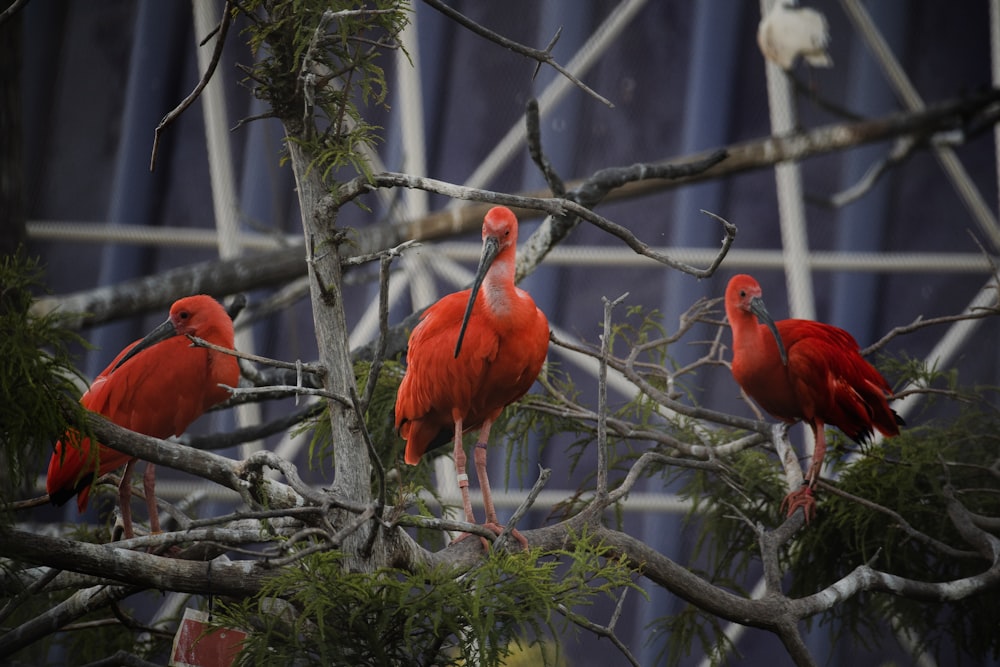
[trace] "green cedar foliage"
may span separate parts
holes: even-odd
[[[389,568],[370,575],[345,571],[336,552],[310,554],[275,578],[259,598],[223,605],[216,623],[253,629],[238,662],[243,665],[295,664],[300,665],[477,665],[497,667],[520,646],[544,642],[546,636],[561,638],[573,627],[570,620],[599,595],[614,596],[630,586],[636,574],[621,561],[609,557],[601,546],[582,539],[574,551],[549,552],[493,553],[465,573],[442,569],[421,569],[411,573]],[[543,652],[545,664],[555,664],[560,653]]]
[[[955,372],[941,373],[906,360],[882,364],[934,393],[926,394],[921,411],[896,437],[859,447],[834,428],[827,431],[829,461],[838,474],[834,485],[849,497],[823,489],[817,490],[817,517],[796,535],[783,554],[782,569],[788,573],[787,592],[792,597],[807,596],[825,588],[863,564],[900,577],[925,582],[954,581],[983,572],[990,565],[958,533],[948,515],[949,492],[989,531],[1000,514],[1000,496],[997,471],[1000,447],[1000,414],[996,411],[996,388],[960,388]],[[694,502],[687,524],[697,534],[691,568],[709,582],[748,595],[741,583],[759,575],[759,542],[754,526],[771,529],[785,520],[779,506],[786,491],[783,476],[772,454],[757,448],[727,459],[724,475],[698,471],[684,474],[684,495]],[[966,660],[996,660],[1000,655],[1000,612],[991,593],[984,593],[951,603],[924,602],[882,593],[865,593],[849,598],[827,612],[805,621],[835,630],[838,639],[870,647],[895,644],[892,627],[911,629],[921,646],[944,663]],[[677,664],[694,650],[721,659],[729,642],[718,619],[689,605],[678,615],[657,620],[653,626],[668,630],[666,664]]]
[[[388,90],[384,70],[380,63],[386,52],[400,48],[397,37],[408,22],[409,3],[399,0],[342,0],[336,3],[325,0],[252,0],[243,7],[246,18],[262,12],[263,18],[250,22],[244,34],[257,57],[252,65],[244,68],[256,96],[269,104],[274,114],[291,130],[287,140],[301,143],[306,153],[314,156],[309,168],[320,170],[323,180],[331,183],[337,170],[343,169],[348,178],[371,172],[363,148],[373,146],[379,139],[380,127],[371,123],[363,111],[384,106]]]
[[[839,489],[892,510],[892,515],[833,494],[825,494],[819,508],[823,516],[800,535],[795,550],[788,556],[793,560],[791,592],[796,595],[818,590],[844,576],[860,564],[869,563],[877,569],[920,582],[953,581],[981,573],[989,564],[958,534],[948,515],[948,492],[983,522],[982,526],[995,526],[1000,512],[1000,485],[997,474],[1000,446],[1000,415],[979,405],[962,410],[957,418],[945,422],[907,428],[896,438],[888,439],[863,459],[843,470],[836,484]],[[835,607],[818,621],[838,620],[842,631],[868,644],[878,645],[885,637],[885,627],[870,622],[873,612],[881,619],[914,630],[924,643],[923,649],[932,652],[943,664],[964,659],[995,660],[1000,656],[1000,634],[987,629],[1000,627],[1000,610],[991,591],[950,603],[926,603],[886,594],[864,594]]]
[[[72,423],[79,423],[82,410],[77,401],[80,394],[76,380],[83,382],[74,366],[70,347],[81,342],[80,337],[60,325],[74,313],[37,314],[31,311],[35,293],[41,290],[43,271],[37,260],[20,251],[12,255],[0,257],[0,356],[3,360],[0,370],[0,440],[5,462],[3,474],[7,477],[0,487],[0,523],[10,522],[9,503],[15,498],[30,495],[34,481],[51,454],[53,445]]]

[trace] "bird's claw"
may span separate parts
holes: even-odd
[[[524,551],[529,551],[529,545],[527,539],[516,529],[510,530],[510,536],[514,538],[522,547]],[[482,526],[499,536],[504,532],[505,527],[495,522],[485,522]],[[483,536],[479,536],[484,552],[490,551],[490,541]],[[453,545],[471,536],[471,533],[462,533],[450,543]]]
[[[463,532],[451,542],[449,546],[456,545],[460,542],[472,536],[473,533]],[[489,540],[482,536],[479,536],[484,551],[489,551]]]
[[[781,503],[781,511],[786,512],[786,517],[791,517],[799,507],[803,509],[806,525],[815,516],[816,510],[816,502],[812,492],[812,486],[807,484],[799,489],[788,494]]]
[[[509,535],[519,543],[524,551],[529,551],[529,545],[527,539],[516,529],[511,529]],[[505,527],[493,522],[488,522],[483,526],[494,532],[499,536],[504,532]]]

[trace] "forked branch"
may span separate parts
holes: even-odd
[[[558,38],[558,33],[545,50],[540,50],[525,46],[488,29],[465,16],[439,0],[424,0],[425,3],[471,31],[509,50],[537,61],[540,64],[548,64],[582,90],[610,108],[614,108],[613,104],[581,81],[557,62],[550,53]]]

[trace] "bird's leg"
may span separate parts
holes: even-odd
[[[453,455],[458,483],[462,498],[466,521],[471,524],[475,524],[476,520],[472,509],[471,500],[468,488],[469,484],[466,468],[467,464],[467,459],[464,449],[462,438],[463,431],[461,418],[455,418],[455,425],[454,448]],[[457,543],[468,537],[470,533],[463,533],[452,542]],[[485,552],[489,549],[489,544],[485,538],[480,537]]]
[[[155,496],[155,466],[152,462],[147,464],[143,479],[144,488],[150,525],[150,533],[157,534],[161,532],[157,506]]]
[[[803,486],[799,489],[788,494],[782,504],[782,509],[787,508],[787,516],[791,516],[799,507],[803,508],[806,524],[815,516],[816,506],[813,489],[819,476],[825,454],[825,430],[822,422],[816,422],[813,426],[815,444],[811,463],[806,475]]]
[[[487,447],[489,435],[493,421],[485,421],[480,433],[474,452],[474,460],[483,498],[486,516],[484,526],[499,534],[503,532],[503,528],[499,523],[496,511],[493,503],[490,484],[488,479],[487,466]],[[529,542],[515,529],[510,533],[522,546],[527,551]]]
[[[131,539],[134,535],[131,510],[131,478],[136,459],[130,459],[127,464],[123,473],[119,486],[119,501],[123,527],[124,539]]]
[[[825,455],[825,429],[823,423],[818,422],[814,428],[815,440],[814,450],[811,463],[806,476],[806,483],[810,488],[814,488],[820,474]]]
[[[462,437],[463,430],[462,425],[462,420],[459,418],[455,420],[454,449],[453,454],[458,484],[462,496],[465,519],[468,523],[476,523],[472,508],[470,495],[468,488],[469,484],[467,472],[466,471],[467,459],[464,449]]]
[[[474,461],[483,499],[485,511],[485,526],[499,526],[498,519],[492,499],[491,489],[487,472],[487,446],[489,434],[492,425],[492,421],[485,421],[480,431],[474,451]]]

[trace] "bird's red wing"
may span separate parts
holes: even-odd
[[[179,336],[161,342],[137,355],[120,367],[108,378],[105,403],[101,412],[113,422],[137,432],[160,438],[165,438],[183,433],[191,423],[213,404],[225,397],[224,391],[210,400],[208,395],[211,390],[216,389],[209,362],[209,350],[202,348],[192,348],[189,339]]]
[[[845,330],[838,327],[810,320],[796,319],[780,320],[777,325],[786,348],[789,348],[802,341],[811,341],[821,343],[837,350],[857,352],[860,348],[853,336]]]
[[[888,405],[887,396],[892,389],[878,371],[861,357],[855,340],[847,331],[828,325],[800,320],[804,325],[795,328],[795,335],[786,339],[789,361],[789,374],[802,407],[804,419],[811,422],[816,420],[837,427],[853,439],[860,442],[870,438],[874,427],[888,435],[898,434],[897,417]]]
[[[86,509],[89,498],[90,484],[94,479],[114,470],[128,462],[131,457],[99,444],[97,452],[92,450],[93,444],[89,438],[80,438],[76,432],[69,432],[57,443],[49,464],[46,479],[46,490],[56,504],[62,504],[78,492],[77,505],[81,513]],[[107,373],[115,362],[114,361],[94,382],[80,400],[83,407],[102,414],[106,406],[108,391]]]
[[[480,389],[477,393],[478,403],[474,408],[477,420],[494,419],[504,407],[518,400],[526,394],[536,380],[547,355],[549,336],[548,322],[541,310],[528,298],[517,315],[518,331],[517,335],[501,335],[498,339],[498,350],[496,356],[490,360],[485,370],[486,375]]]
[[[426,450],[431,441],[442,429],[453,428],[453,409],[464,416],[468,414],[489,362],[497,355],[497,337],[478,324],[478,318],[473,317],[468,325],[459,357],[454,356],[458,330],[469,294],[468,290],[446,296],[426,311],[421,321],[411,334],[407,356],[407,370],[398,392],[395,409],[396,428],[407,441],[406,463],[416,463]],[[463,423],[465,431],[480,424]]]

